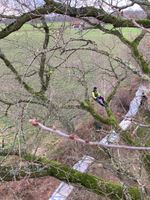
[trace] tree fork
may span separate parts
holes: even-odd
[[[87,111],[97,120],[107,125],[111,125],[115,127],[118,127],[118,124],[116,119],[113,113],[110,109],[111,108],[106,108],[106,113],[107,111],[108,118],[105,118],[101,116],[95,111],[93,107],[90,103],[89,101],[83,101],[85,102],[81,102],[80,107],[81,105],[81,108]]]

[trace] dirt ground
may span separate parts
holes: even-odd
[[[55,189],[56,189],[60,182],[56,179],[52,177],[41,177],[43,178],[27,179],[28,178],[18,181],[9,182],[5,183],[5,182],[0,184],[0,200],[48,200],[53,193]]]

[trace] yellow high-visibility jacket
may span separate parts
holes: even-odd
[[[92,97],[96,100],[97,97],[100,97],[100,93],[96,91],[94,92],[93,90],[92,95]]]

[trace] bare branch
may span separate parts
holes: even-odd
[[[148,32],[146,33],[150,33],[149,29],[148,29],[137,23],[135,19],[132,19],[132,21],[135,26],[136,27],[141,29],[145,32],[144,33]]]
[[[81,143],[89,145],[94,145],[106,148],[112,148],[121,149],[136,150],[140,150],[144,151],[146,150],[150,150],[150,147],[140,147],[134,146],[122,145],[104,144],[103,144],[99,142],[94,142],[86,140],[84,140],[80,138],[76,135],[69,135],[61,131],[54,128],[49,128],[46,126],[42,124],[35,119],[32,119],[28,121],[31,122],[33,126],[35,126],[41,128],[43,130],[50,132],[52,132],[59,136],[64,137],[68,139],[69,139],[80,142]]]
[[[51,13],[64,14],[73,17],[81,18],[84,17],[93,17],[100,21],[102,21],[105,23],[109,23],[113,25],[115,27],[135,27],[135,26],[132,21],[125,19],[118,18],[106,12],[101,8],[102,9],[98,9],[95,7],[84,7],[78,8],[69,6],[64,3],[54,2],[56,1],[50,0],[52,1],[47,1],[47,4],[46,4],[41,7],[39,7],[34,10],[27,13],[25,13],[17,18],[16,20],[1,31],[0,32],[0,39],[1,39],[7,36],[13,32],[18,30],[27,22],[33,19],[40,18],[42,15]],[[145,21],[141,20],[137,20],[137,23],[141,25],[143,25],[143,27],[148,28],[150,27],[149,20],[146,21],[149,23],[145,23]]]
[[[104,3],[113,9],[116,9],[120,11],[133,6],[135,3],[136,2],[132,2],[126,5],[120,6],[113,5],[112,0],[111,3],[104,0],[103,1]]]

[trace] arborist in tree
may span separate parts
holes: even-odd
[[[97,87],[94,87],[92,92],[92,96],[94,100],[98,103],[103,106],[106,106],[107,104],[104,99],[97,90]]]

